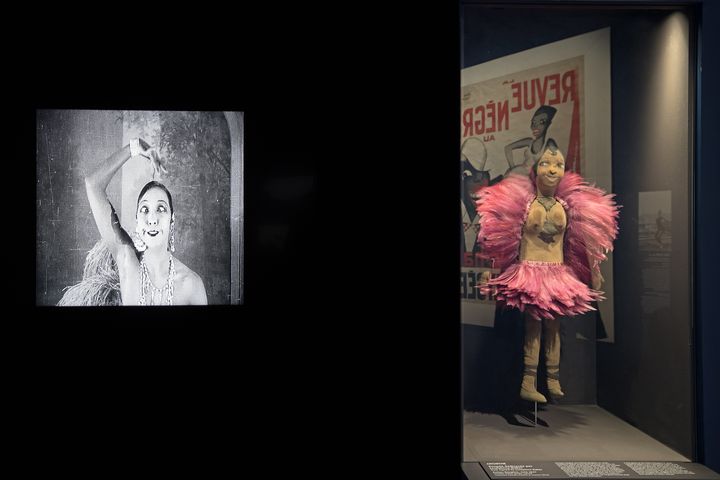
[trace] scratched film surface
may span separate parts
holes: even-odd
[[[222,112],[160,112],[69,110],[38,110],[37,114],[36,209],[36,305],[56,305],[63,294],[63,289],[81,281],[86,255],[100,238],[85,192],[84,175],[93,167],[127,143],[132,136],[139,136],[156,146],[167,160],[168,173],[159,179],[170,189],[176,214],[176,256],[203,278],[209,304],[228,304],[230,296],[230,183],[231,147],[229,129]],[[152,179],[143,177],[145,167],[139,159],[134,166],[128,164],[115,175],[107,189],[108,198],[116,209],[126,230],[132,230],[135,204],[140,188],[136,186]]]

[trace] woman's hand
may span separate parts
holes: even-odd
[[[595,290],[600,290],[601,287],[604,280],[599,268],[598,268],[592,272],[592,288]]]
[[[150,159],[153,169],[153,180],[156,176],[160,179],[161,172],[167,175],[168,171],[165,167],[166,162],[157,152],[155,148],[151,148],[147,151],[150,155],[148,158]]]
[[[162,173],[169,173],[165,167],[166,161],[160,157],[155,148],[140,138],[137,138],[130,141],[131,156],[135,156],[138,155],[147,158],[151,163],[153,170],[153,180],[157,175],[158,179]]]

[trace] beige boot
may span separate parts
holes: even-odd
[[[525,323],[524,363],[525,367],[520,393],[521,398],[528,401],[542,403],[548,402],[545,397],[537,391],[536,386],[537,368],[539,360],[540,342],[541,322],[526,316]]]
[[[554,397],[560,398],[564,396],[559,382],[560,352],[560,319],[544,320],[545,351],[546,361],[547,384],[550,395]]]
[[[536,368],[532,369],[526,364],[520,392],[520,397],[524,400],[541,403],[546,403],[548,399],[536,390],[536,377],[537,373]]]

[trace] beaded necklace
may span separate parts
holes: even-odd
[[[554,197],[549,197],[538,194],[536,197],[536,199],[540,205],[542,205],[548,213],[557,201]]]
[[[165,305],[172,305],[174,289],[174,283],[175,269],[172,255],[169,256],[169,272],[168,277],[163,288],[157,288],[150,279],[148,268],[144,260],[144,254],[140,263],[140,274],[141,286],[140,305],[146,305],[146,292],[150,291],[149,301],[148,305],[162,305],[162,300],[163,292],[167,291]],[[157,301],[155,300],[157,295]]]

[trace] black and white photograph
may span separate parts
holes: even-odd
[[[36,306],[229,305],[243,304],[243,112],[215,111],[57,110],[36,110]]]

